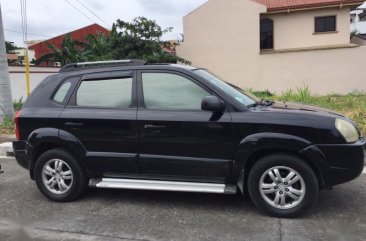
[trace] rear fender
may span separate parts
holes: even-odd
[[[34,166],[36,161],[40,154],[50,149],[57,148],[63,148],[70,152],[77,160],[84,170],[89,170],[85,162],[86,150],[82,144],[76,137],[65,131],[53,128],[43,128],[35,130],[29,135],[27,148],[27,157],[30,161],[29,166],[30,173],[32,178],[34,178]]]

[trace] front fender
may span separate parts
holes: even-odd
[[[234,160],[233,176],[238,180],[246,180],[242,176],[246,173],[248,164],[253,164],[253,158],[262,156],[267,153],[280,152],[288,152],[296,154],[303,157],[314,170],[320,178],[322,184],[322,177],[323,175],[321,170],[325,170],[325,158],[323,153],[318,148],[314,148],[313,144],[309,141],[300,137],[287,134],[266,132],[267,133],[259,133],[248,136],[241,141],[237,148],[237,151]],[[238,183],[239,187],[242,187],[242,184]]]

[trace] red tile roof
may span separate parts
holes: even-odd
[[[365,1],[363,0],[252,0],[254,1],[267,6],[267,11],[270,12],[285,10],[290,10],[304,8],[327,7],[325,6],[342,5],[340,4],[347,5],[360,5]]]

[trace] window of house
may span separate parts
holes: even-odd
[[[366,21],[366,12],[364,9],[364,12],[360,14],[359,15],[359,21],[361,22]]]
[[[83,81],[78,89],[76,97],[76,106],[94,107],[117,108],[129,108],[131,104],[132,100],[132,78],[121,78],[119,79],[90,80]]]
[[[273,21],[270,19],[262,19],[260,22],[260,49],[273,49]]]
[[[164,73],[142,73],[142,81],[144,97],[145,107],[149,109],[176,109],[197,110],[201,110],[201,104],[203,97],[211,95],[207,91],[195,83],[188,79],[182,76],[174,74]]]
[[[315,33],[331,32],[335,32],[336,30],[336,16],[326,16],[322,17],[316,17],[315,20]]]

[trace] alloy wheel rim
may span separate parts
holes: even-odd
[[[67,163],[60,159],[51,159],[43,166],[42,173],[42,180],[44,185],[47,189],[49,191],[55,194],[63,194],[69,191],[73,183],[73,175],[72,171],[70,167]]]
[[[273,207],[280,209],[290,209],[295,207],[301,203],[304,198],[306,190],[305,182],[302,177],[298,172],[291,168],[283,166],[277,166],[271,168],[264,172],[262,176],[259,183],[259,189],[262,197],[267,203]]]

